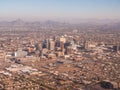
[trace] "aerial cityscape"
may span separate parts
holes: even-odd
[[[118,0],[82,0],[63,0],[59,1],[55,0],[10,0],[1,0],[0,3],[0,90],[120,90],[120,10],[120,1]]]

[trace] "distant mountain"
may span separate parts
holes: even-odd
[[[92,28],[90,29],[104,30],[102,31],[109,30],[107,31],[111,30],[113,31],[115,30],[119,30],[120,32],[120,21],[104,20],[87,20],[89,21],[85,20],[81,20],[81,22],[77,23],[64,23],[56,21],[49,20],[45,21],[36,21],[32,22],[24,21],[20,19],[16,19],[18,20],[10,21],[1,21],[0,23],[0,27],[18,27],[16,28],[20,27],[31,28],[36,28],[41,29],[39,28],[54,29],[52,28],[57,29],[66,29],[71,30],[75,29],[86,30]]]
[[[18,20],[11,21],[7,22],[9,21],[2,21],[0,22],[0,26],[42,26],[40,25],[44,26],[42,25],[47,26],[52,26],[61,25],[59,26],[64,25],[69,25],[69,23],[63,23],[55,21],[48,20],[48,21],[41,22],[41,21],[27,22],[20,19],[16,19]]]
[[[26,24],[25,23],[23,20],[19,19],[18,19],[14,21],[9,22],[12,24],[18,25],[22,24]]]

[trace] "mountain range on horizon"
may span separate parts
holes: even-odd
[[[118,19],[79,19],[65,20],[53,20],[55,19],[51,20],[53,19],[43,20],[26,20],[22,19],[18,18],[20,19],[5,20],[0,20],[0,23],[32,23],[39,22],[40,23],[41,22],[42,23],[48,22],[52,23],[50,22],[57,23],[69,23],[74,24],[87,23],[94,23],[103,24],[112,23],[116,23],[120,22],[120,20]]]
[[[69,28],[73,29],[77,28],[81,29],[79,28],[98,28],[100,30],[104,30],[102,31],[107,30],[107,31],[109,30],[116,31],[114,30],[120,31],[120,21],[104,20],[90,20],[82,21],[78,23],[77,23],[61,22],[52,20],[42,21],[25,21],[21,19],[15,19],[17,20],[7,21],[0,21],[0,27],[18,27],[16,28],[21,27],[19,28],[24,27],[28,27],[26,28],[30,27],[28,28],[32,27],[34,28],[39,27],[39,28],[43,27],[47,27],[48,29],[53,28]]]

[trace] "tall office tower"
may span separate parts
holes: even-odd
[[[60,42],[58,41],[55,42],[55,47],[60,47]]]
[[[66,43],[64,42],[66,42],[66,38],[63,36],[61,37],[60,38],[60,42]]]
[[[62,42],[60,42],[60,47],[63,52],[64,49],[64,43]]]
[[[49,39],[49,50],[54,50],[55,48],[55,42],[51,39]]]
[[[73,40],[69,43],[71,43],[71,47],[72,46],[75,44]]]
[[[62,42],[60,42],[61,54],[64,55],[65,53],[64,43]]]
[[[73,50],[71,46],[68,46],[66,49],[66,54],[68,55],[73,53]]]
[[[43,46],[43,43],[42,42],[38,44],[38,49],[41,50],[42,50]]]
[[[36,50],[39,50],[39,44],[37,42],[35,45]]]
[[[120,52],[120,43],[119,42],[115,42],[117,43],[114,43],[113,48],[114,51],[118,53]]]
[[[119,45],[118,44],[117,47],[117,53],[120,49]]]
[[[84,49],[89,49],[89,41],[85,41],[84,44]]]
[[[118,42],[116,49],[117,53],[119,53],[120,51],[120,44]]]
[[[60,45],[62,51],[64,48],[64,44],[66,43],[66,39],[63,35],[61,38],[60,36]]]
[[[46,39],[46,48],[49,49],[49,39]]]
[[[45,39],[42,44],[42,48],[47,48],[48,50],[49,46],[49,40],[47,39]]]

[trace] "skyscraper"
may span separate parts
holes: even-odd
[[[51,39],[49,39],[49,50],[54,50],[55,48],[55,42]]]

